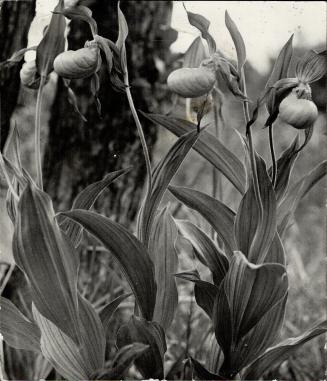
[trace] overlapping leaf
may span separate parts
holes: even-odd
[[[311,50],[300,60],[298,62],[296,68],[296,76],[301,82],[308,83],[314,82],[322,78],[326,74],[327,62],[327,50],[321,51],[323,52],[318,53],[312,50]]]
[[[196,374],[200,380],[225,380],[225,377],[218,375],[220,374],[215,374],[206,369],[202,364],[193,358],[191,357],[190,359],[194,368],[194,370]]]
[[[149,252],[154,263],[155,273],[155,277],[157,285],[156,303],[154,311],[153,320],[158,322],[165,330],[168,329],[172,322],[178,305],[178,294],[174,275],[177,271],[178,265],[178,259],[175,244],[178,232],[174,221],[167,208],[163,208],[155,219],[154,225],[149,244]]]
[[[230,264],[229,270],[222,284],[215,300],[213,311],[213,322],[217,340],[224,352],[225,356],[224,368],[231,370],[235,364],[230,361],[240,361],[238,360],[233,360],[231,348],[234,348],[246,334],[258,324],[265,314],[285,298],[288,288],[288,282],[285,267],[278,264],[271,264],[255,265],[250,263],[243,254],[239,252],[235,252]]]
[[[294,338],[287,339],[273,347],[267,349],[265,353],[255,360],[246,371],[244,375],[244,379],[259,379],[263,373],[275,366],[279,365],[289,357],[293,355],[295,351],[301,347],[305,343],[326,332],[327,330],[327,321],[325,320],[311,328],[299,336]]]
[[[202,131],[201,135],[198,139],[193,148],[202,156],[207,160],[231,182],[241,194],[245,194],[246,176],[244,167],[241,161],[214,136],[206,131]],[[180,119],[157,114],[149,114],[141,113],[147,118],[154,123],[156,123],[164,127],[177,136],[181,136],[189,131],[196,130],[196,125],[190,122]]]
[[[208,56],[202,41],[201,37],[197,37],[192,43],[185,53],[184,56],[183,63],[183,67],[191,68],[195,68],[200,66],[201,62]]]
[[[11,301],[3,297],[0,297],[1,318],[0,321],[0,332],[4,340],[8,345],[17,349],[23,349],[36,352],[40,352],[40,340],[41,336],[39,328],[36,324],[25,317]]]
[[[62,214],[72,219],[83,226],[89,232],[102,242],[104,246],[108,249],[121,266],[122,271],[126,277],[134,293],[142,314],[146,319],[151,320],[153,315],[156,295],[156,287],[153,264],[145,247],[125,228],[121,225],[105,217],[91,211],[79,210],[73,210]]]
[[[118,348],[135,343],[142,343],[150,347],[139,357],[135,361],[136,365],[145,379],[153,378],[160,379],[164,379],[164,369],[163,365],[164,355],[166,351],[166,344],[164,331],[158,323],[154,322],[150,322],[138,317],[132,316],[129,322],[121,326],[117,333],[117,344]]]
[[[100,310],[99,314],[104,330],[105,334],[108,330],[110,321],[114,313],[122,302],[130,296],[133,294],[129,293],[127,294],[123,294],[119,296],[107,304]]]
[[[113,182],[121,176],[127,173],[131,170],[131,166],[130,168],[119,170],[108,174],[101,180],[97,182],[91,184],[84,189],[78,194],[73,203],[72,209],[80,209],[89,210],[93,206],[97,199],[106,188]],[[71,219],[66,218],[60,225],[61,229],[65,232],[72,242],[76,248],[79,244],[82,230],[81,226],[75,223]]]
[[[167,188],[170,182],[184,160],[186,156],[198,138],[199,134],[196,130],[187,133],[179,138],[166,155],[158,164],[154,169],[152,175],[153,182],[152,191],[149,197],[143,206],[141,217],[141,222],[139,225],[139,235],[142,239],[142,241],[147,247],[148,244],[155,215],[156,211]]]
[[[236,244],[234,234],[234,225],[235,213],[223,203],[202,192],[183,187],[176,187],[170,186],[169,190],[176,198],[187,206],[195,210],[199,213],[209,222],[225,245],[227,255],[231,256],[234,250],[236,250]]]
[[[15,262],[24,272],[30,284],[33,303],[42,315],[53,323],[78,344],[80,334],[77,297],[77,276],[78,260],[74,249],[66,237],[62,234],[56,221],[51,199],[47,194],[39,190],[33,184],[28,184],[21,196],[19,201],[13,241],[13,249]]]
[[[195,283],[194,289],[194,293],[195,299],[197,303],[206,313],[210,319],[212,318],[214,302],[218,291],[218,288],[214,285],[208,282],[201,280],[199,275],[197,271],[184,272],[176,274],[176,277]]]
[[[277,206],[275,193],[266,170],[266,166],[264,160],[258,155],[256,155],[257,174],[259,181],[259,189],[262,206],[262,214],[261,218],[252,180],[248,190],[242,200],[237,213],[235,224],[235,234],[239,249],[248,257],[251,262],[256,263],[264,262],[266,256],[275,235],[277,227],[276,222],[276,212]]]
[[[221,282],[226,274],[228,270],[229,265],[229,261],[225,255],[215,244],[202,230],[192,223],[188,221],[184,220],[177,220],[176,222],[179,230],[184,237],[189,240],[198,256],[203,257],[202,261],[206,264],[212,273],[213,279],[216,286],[219,286]]]
[[[292,186],[281,201],[278,207],[277,219],[278,227],[278,233],[282,236],[285,231],[292,216],[302,198],[311,190],[314,185],[324,178],[327,173],[327,161],[325,160],[319,164],[312,170],[306,175],[301,178],[297,183]]]

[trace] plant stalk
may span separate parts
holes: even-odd
[[[130,89],[128,73],[127,69],[125,70],[124,79],[124,83],[126,86],[126,93],[129,104],[137,129],[141,143],[145,160],[147,173],[147,182],[146,199],[152,190],[152,178],[151,165],[149,153],[146,142],[142,126],[139,119],[134,103],[131,93]]]
[[[247,132],[247,136],[249,147],[251,167],[253,176],[253,183],[255,196],[259,207],[259,213],[260,219],[262,219],[263,213],[263,208],[261,199],[260,194],[259,182],[258,180],[256,163],[254,150],[254,146],[252,136],[251,125]],[[249,105],[247,100],[243,100],[243,110],[246,123],[247,124],[249,123],[250,119]],[[244,72],[244,69],[242,69],[242,82],[243,92],[246,97],[247,95],[246,88],[246,84]]]
[[[40,85],[38,91],[36,104],[35,125],[35,138],[34,142],[35,150],[35,161],[37,178],[36,182],[39,188],[43,190],[42,166],[41,153],[41,113],[43,96],[44,92],[43,92],[46,79],[45,75],[41,75]]]
[[[271,155],[272,165],[272,179],[271,177],[273,187],[275,188],[276,184],[277,172],[277,167],[275,151],[274,147],[273,132],[273,124],[269,125],[269,142]]]

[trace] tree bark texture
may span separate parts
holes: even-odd
[[[0,1],[0,63],[9,58],[15,52],[26,47],[29,28],[32,21],[35,15],[35,0],[21,1]],[[15,107],[17,103],[20,86],[19,72],[23,63],[21,63],[10,66],[0,66],[0,108],[1,112],[0,137],[0,149],[3,149],[10,127],[10,119]]]
[[[85,124],[67,101],[67,91],[60,78],[51,114],[48,141],[44,158],[44,173],[45,187],[52,197],[58,210],[70,208],[77,193],[89,184],[102,178],[106,173],[132,166],[132,171],[119,179],[113,184],[99,202],[102,210],[115,220],[128,225],[134,220],[139,203],[146,172],[144,159],[135,124],[128,106],[126,95],[114,91],[110,85],[107,71],[103,64],[100,76],[101,86],[99,96],[102,106],[102,119],[98,116],[93,97],[90,92],[90,79],[72,81],[71,85],[77,97],[80,110],[87,119]],[[155,62],[165,62],[174,33],[169,27],[172,8],[172,1],[123,1],[120,6],[128,23],[129,31],[126,46],[131,89],[136,108],[146,111],[151,110],[158,110],[158,99],[163,96],[156,82],[160,82],[160,73]],[[106,2],[98,0],[88,3],[93,12],[93,17],[97,21],[100,35],[115,41],[117,37],[117,1]],[[86,39],[92,39],[88,27],[85,23],[71,21],[68,39],[69,49],[77,49],[84,46]],[[141,119],[150,152],[156,140],[157,128],[142,118]]]

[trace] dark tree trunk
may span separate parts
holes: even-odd
[[[21,1],[0,1],[0,63],[9,58],[15,52],[26,47],[29,28],[35,14],[35,0]],[[0,66],[0,108],[1,112],[0,141],[0,149],[3,149],[10,127],[10,119],[15,107],[17,103],[20,85],[19,73],[22,63],[10,67],[4,66]]]
[[[134,220],[142,190],[141,186],[145,177],[145,164],[135,124],[130,112],[125,94],[116,92],[111,89],[106,70],[102,67],[101,78],[100,100],[102,105],[102,120],[97,114],[96,108],[90,92],[90,79],[74,81],[72,86],[77,96],[81,111],[89,122],[83,123],[67,101],[67,92],[61,80],[59,80],[57,91],[51,114],[49,137],[44,159],[45,188],[53,198],[58,209],[69,208],[75,195],[87,185],[102,178],[106,173],[132,165],[134,170],[114,183],[101,201],[101,208],[111,217],[124,224],[129,224]],[[126,1],[121,3],[129,28],[129,35],[127,41],[127,57],[132,94],[137,108],[145,111],[157,109],[158,98],[162,95],[155,84],[160,78],[160,74],[156,67],[155,59],[165,60],[169,51],[169,36],[174,35],[169,28],[172,5],[171,1]],[[115,41],[117,36],[117,1],[105,2],[98,0],[89,5],[99,28],[99,34]],[[69,49],[76,49],[82,47],[86,39],[91,39],[87,26],[83,23],[72,22],[69,37]],[[157,128],[142,120],[148,145],[151,150],[155,142]]]

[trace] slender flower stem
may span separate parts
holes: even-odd
[[[252,171],[253,179],[253,183],[255,196],[257,200],[259,208],[259,215],[261,220],[263,213],[263,208],[261,199],[260,194],[259,182],[258,180],[256,163],[252,136],[251,125],[247,132],[247,136],[249,147],[251,167]],[[246,123],[247,124],[249,123],[250,119],[249,105],[247,100],[243,100],[243,110]],[[246,97],[247,95],[246,88],[246,84],[244,72],[244,69],[242,69],[242,80],[243,92]]]
[[[42,75],[41,78],[40,85],[38,91],[36,104],[35,125],[35,139],[34,143],[35,147],[35,161],[37,177],[37,184],[40,189],[43,190],[42,168],[41,151],[41,114],[43,95],[44,86],[46,81],[46,77]]]
[[[277,166],[275,153],[273,135],[273,124],[269,125],[269,142],[271,154],[272,164],[272,184],[275,189],[276,184],[277,172]]]
[[[137,112],[135,108],[132,96],[130,90],[128,74],[127,70],[125,70],[124,81],[124,82],[126,86],[126,93],[131,111],[135,122],[141,143],[145,159],[147,173],[148,181],[147,179],[147,184],[146,197],[149,195],[152,190],[152,178],[151,165],[149,153],[144,135],[142,126],[139,119]]]

